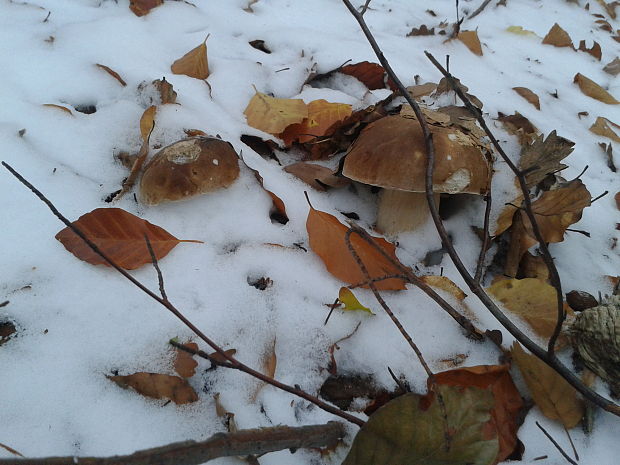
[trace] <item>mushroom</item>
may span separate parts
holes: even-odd
[[[238,156],[231,144],[216,138],[204,137],[193,137],[176,142],[160,150],[146,166],[140,184],[140,197],[142,202],[148,205],[154,205],[167,201],[175,201],[227,187],[239,176]]]
[[[385,117],[368,125],[361,133],[347,154],[342,171],[343,175],[355,181],[383,188],[380,194],[376,227],[381,232],[387,235],[395,235],[401,232],[413,230],[427,221],[430,215],[425,194],[426,150],[422,131],[417,119],[402,114]],[[482,145],[476,137],[462,131],[455,126],[433,125],[428,127],[432,133],[435,152],[433,187],[436,203],[440,193],[465,193],[483,195],[488,191],[491,168],[489,159],[482,153]]]

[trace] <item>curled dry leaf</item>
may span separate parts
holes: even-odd
[[[264,180],[262,176],[258,170],[251,169],[246,163],[246,165],[253,173],[260,185],[267,194],[271,197],[272,201],[272,208],[270,212],[270,218],[282,224],[286,224],[289,220],[286,211],[286,207],[283,201],[275,194],[269,190],[264,187]]]
[[[306,224],[310,246],[313,250],[322,260],[330,273],[339,279],[351,285],[367,281],[364,275],[346,244],[345,235],[349,228],[332,215],[315,209],[311,205]],[[401,274],[400,270],[393,265],[379,252],[356,234],[350,234],[351,245],[366,267],[371,278],[380,278],[388,275]],[[404,280],[396,278],[379,281],[375,283],[377,290],[402,290],[406,289]],[[374,242],[389,256],[397,261],[394,245],[381,238],[373,238]]]
[[[529,89],[524,87],[513,87],[513,90],[535,107],[538,110],[540,110],[540,103],[538,95]]]
[[[590,54],[591,55],[599,61],[601,60],[602,56],[602,51],[600,46],[595,40],[592,47],[588,49],[586,46],[586,41],[581,39],[578,50],[583,51]]]
[[[72,111],[68,108],[60,105],[54,104],[42,104],[42,106],[52,108],[57,109],[69,114],[69,115],[73,116],[73,115]]]
[[[143,16],[147,14],[154,8],[163,4],[164,0],[130,0],[130,4],[129,7],[132,12],[137,16]]]
[[[196,367],[198,366],[198,362],[194,360],[193,355],[180,349],[176,348],[176,356],[174,362],[174,369],[178,374],[184,378],[188,378],[192,377],[195,373]],[[185,346],[196,351],[198,350],[198,345],[193,342],[184,343]]]
[[[519,425],[519,417],[523,404],[522,398],[511,377],[508,365],[479,365],[481,366],[465,367],[435,374],[435,382],[441,385],[445,385],[465,387],[475,387],[492,391],[495,401],[494,405],[491,411],[491,422],[498,434],[499,450],[496,462],[501,462],[505,460],[511,455],[518,443],[517,432]],[[432,384],[429,380],[428,385],[430,391]]]
[[[593,133],[601,136],[606,137],[616,142],[620,143],[620,125],[613,122],[606,118],[598,116],[594,124],[588,129]]]
[[[286,128],[292,124],[301,123],[304,119],[308,117],[308,108],[302,99],[289,99],[275,98],[256,91],[256,93],[252,98],[244,111],[247,119],[247,124],[250,126],[273,135],[277,135],[283,132]]]
[[[512,115],[506,115],[500,112],[499,112],[497,120],[501,122],[509,133],[517,136],[521,145],[530,143],[538,137],[539,131],[526,117],[517,112]]]
[[[419,28],[412,28],[412,29],[407,35],[407,37],[435,35],[435,31],[434,27],[429,29],[426,25],[422,24]]]
[[[552,45],[556,47],[569,47],[574,48],[572,41],[569,35],[565,30],[560,27],[558,23],[555,23],[551,28],[545,37],[543,38],[542,43],[545,44]]]
[[[261,372],[265,375],[271,378],[274,378],[276,371],[277,366],[276,343],[277,340],[274,336],[273,342],[266,347],[261,357]],[[266,384],[260,380],[259,385],[255,391],[251,396],[251,400],[252,402],[256,401],[258,395],[262,389]]]
[[[166,398],[179,405],[197,401],[198,397],[196,393],[186,380],[178,376],[155,373],[143,372],[138,372],[133,374],[124,376],[106,376],[111,380],[124,389],[132,388],[142,395],[148,397],[159,399]]]
[[[338,299],[343,305],[343,310],[352,311],[359,310],[367,312],[374,316],[374,314],[369,308],[362,305],[357,298],[350,289],[345,287],[341,287],[339,293]]]
[[[97,63],[96,66],[106,72],[115,79],[124,87],[127,85],[126,83],[118,73],[107,66]]]
[[[607,104],[614,104],[612,105],[620,104],[620,102],[599,85],[585,76],[579,73],[577,73],[574,78],[574,83],[577,83],[581,91],[586,95]]]
[[[350,184],[350,180],[346,178],[336,176],[333,170],[320,165],[304,162],[298,162],[284,167],[284,170],[298,178],[315,189],[321,191],[325,191],[331,188],[338,188]]]
[[[172,84],[170,83],[164,78],[152,81],[152,84],[159,93],[160,99],[161,104],[165,104],[176,103],[177,94],[174,90]]]
[[[288,147],[294,142],[304,143],[309,142],[319,137],[331,135],[328,131],[334,131],[338,122],[342,121],[350,116],[352,112],[351,105],[339,103],[331,103],[321,99],[310,102],[307,106],[308,117],[298,123],[289,125],[279,136]]]
[[[145,241],[145,234],[151,243],[155,256],[159,260],[164,257],[180,242],[202,242],[189,240],[180,240],[176,238],[162,228],[119,208],[99,208],[82,216],[72,224],[78,228],[104,253],[119,266],[129,270],[138,268],[145,264],[153,262]],[[70,228],[66,227],[55,236],[64,246],[67,250],[80,259],[94,265],[112,266],[97,254],[75,233]]]
[[[171,66],[171,71],[175,74],[183,75],[202,80],[207,79],[210,73],[209,72],[206,43],[208,37],[200,45],[186,53],[184,56],[176,60]]]
[[[448,293],[455,297],[459,301],[463,301],[467,295],[450,279],[445,276],[428,275],[422,276],[419,279],[432,287],[439,289]]]
[[[365,61],[363,62],[347,65],[335,70],[341,73],[355,77],[357,79],[367,86],[371,90],[387,88],[392,90],[396,90],[396,84],[390,79],[382,66],[376,63]]]
[[[483,55],[481,44],[476,31],[471,31],[463,30],[458,33],[456,38],[464,44],[470,51],[476,55],[481,56]]]
[[[430,82],[428,83],[407,87],[407,90],[411,96],[411,97],[416,98],[429,95],[436,91],[438,85]]]
[[[577,396],[577,391],[554,370],[534,355],[526,353],[516,341],[511,350],[513,359],[522,373],[534,401],[545,416],[553,420],[558,420],[568,429],[572,428],[578,424],[584,413],[584,404]]]

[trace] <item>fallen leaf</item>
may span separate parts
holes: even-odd
[[[549,282],[549,270],[542,257],[533,255],[526,251],[523,255],[519,264],[519,272],[520,278],[535,278],[541,281]]]
[[[407,91],[408,91],[411,97],[416,98],[429,95],[433,93],[437,88],[437,84],[428,82],[428,83],[407,87]]]
[[[501,122],[509,133],[517,136],[521,145],[532,142],[538,137],[539,131],[529,120],[518,112],[515,112],[514,115],[506,115],[500,112],[499,112],[497,120]]]
[[[476,55],[481,56],[483,55],[483,53],[479,39],[476,31],[461,30],[458,34],[456,38],[462,42],[470,51]]]
[[[63,106],[55,104],[42,104],[42,106],[58,109],[69,114],[69,115],[73,116],[73,114],[71,110]]]
[[[264,40],[257,39],[252,41],[248,42],[250,46],[254,48],[267,54],[272,54],[271,50],[267,47]]]
[[[264,187],[264,181],[262,176],[258,171],[251,168],[246,164],[247,167],[252,171],[260,185],[267,194],[271,197],[272,201],[272,208],[270,212],[270,217],[273,221],[277,221],[281,224],[286,224],[289,220],[286,211],[286,207],[283,201],[275,194],[269,190]]]
[[[528,187],[532,187],[538,184],[549,174],[557,172],[568,166],[560,162],[573,152],[574,142],[557,135],[555,129],[545,138],[541,135],[536,136],[532,142],[522,147],[519,163],[519,169],[526,173],[525,179]]]
[[[4,322],[0,322],[0,346],[8,342],[12,335],[16,333],[16,329],[14,324],[8,320]]]
[[[119,208],[98,208],[82,216],[72,224],[78,228],[104,253],[119,266],[125,269],[136,269],[145,264],[152,262],[145,240],[145,234],[149,239],[155,255],[158,260],[164,257],[180,242],[199,242],[201,241],[179,240],[160,227],[153,224]],[[70,228],[66,227],[55,236],[64,246],[70,252],[80,259],[94,265],[102,264],[106,266],[111,266],[87,245]]]
[[[223,363],[226,362],[230,362],[226,358],[219,353],[218,352],[214,352],[209,354],[209,357]],[[236,355],[237,350],[235,349],[229,349],[224,351],[227,355],[232,356]]]
[[[207,136],[207,135],[204,131],[197,129],[184,129],[184,133],[189,137]]]
[[[566,428],[570,429],[577,425],[583,416],[584,412],[583,402],[577,396],[577,391],[554,370],[534,355],[526,353],[520,345],[515,342],[511,350],[513,359],[519,368],[531,393],[533,400],[545,416],[551,419],[560,421]]]
[[[310,102],[307,106],[308,117],[303,120],[299,123],[289,125],[279,136],[288,147],[294,142],[304,143],[309,142],[319,137],[332,135],[327,131],[335,129],[335,124],[345,119],[351,115],[352,111],[351,105],[338,103],[331,103],[321,99]]]
[[[310,246],[313,250],[322,260],[330,273],[340,280],[352,285],[366,281],[367,279],[346,244],[345,235],[349,228],[341,223],[335,216],[316,210],[311,205],[307,219],[306,226],[308,233]],[[351,245],[357,253],[367,269],[370,278],[379,278],[388,275],[401,274],[400,270],[393,265],[380,253],[356,234],[350,234]],[[402,290],[406,289],[404,280],[392,278],[376,282],[375,287],[380,290]],[[381,238],[373,238],[374,242],[397,262],[394,245]]]
[[[357,434],[347,456],[342,465],[396,465],[409,464],[442,465],[450,464],[457,465],[473,464],[480,465],[490,465],[496,463],[499,447],[496,432],[492,429],[490,412],[494,405],[493,395],[489,390],[473,387],[437,386],[443,400],[443,407],[440,407],[433,393],[423,396],[413,393],[407,393],[392,400],[375,412]],[[446,424],[449,425],[450,446],[446,447]]]
[[[433,28],[429,29],[426,25],[422,25],[418,28],[412,28],[412,29],[407,35],[407,37],[418,36],[424,36],[435,35],[435,29]]]
[[[538,37],[538,35],[534,32],[533,31],[524,29],[522,26],[510,26],[506,28],[506,31],[515,34],[525,36],[529,36]]]
[[[7,445],[0,443],[0,447],[12,454],[20,457],[24,457],[21,453]]]
[[[452,280],[445,276],[427,275],[425,276],[421,276],[420,280],[433,287],[439,289],[448,293],[455,297],[458,301],[462,301],[465,299],[466,295]]]
[[[581,39],[578,50],[583,51],[590,54],[591,55],[599,61],[601,60],[602,56],[602,51],[600,46],[595,40],[593,44],[593,45],[589,50],[586,46],[586,41]]]
[[[214,394],[215,407],[217,416],[222,418],[223,423],[226,428],[228,432],[236,432],[238,429],[235,420],[235,414],[227,410],[223,405],[220,399],[220,392]]]
[[[130,0],[129,8],[135,15],[139,17],[143,16],[147,14],[154,8],[163,4],[163,0]]]
[[[496,462],[501,462],[505,460],[511,455],[518,443],[517,432],[519,425],[519,415],[524,403],[510,375],[509,365],[479,365],[481,366],[465,367],[435,374],[434,378],[436,383],[443,385],[466,387],[474,387],[490,390],[493,394],[495,402],[491,412],[491,421],[498,434],[499,450]],[[428,386],[430,391],[433,384],[429,381]]]
[[[616,19],[616,14],[615,10],[618,5],[620,5],[620,1],[616,1],[608,3],[603,0],[597,0],[598,3],[604,8],[607,13],[612,19]]]
[[[152,81],[153,85],[158,92],[160,97],[160,104],[167,104],[176,103],[177,94],[174,90],[172,84],[170,83],[163,77],[161,80],[159,79]]]
[[[273,342],[266,347],[262,355],[261,360],[261,372],[265,375],[274,379],[277,366],[276,343],[276,339],[274,336]],[[264,381],[259,381],[259,385],[254,392],[250,397],[251,401],[255,402],[260,392],[265,385]]]
[[[124,389],[132,388],[142,395],[148,397],[158,399],[167,398],[179,405],[197,401],[198,397],[196,393],[186,380],[178,376],[144,372],[138,372],[133,374],[124,376],[106,376],[111,380]]]
[[[195,373],[196,367],[198,366],[198,362],[194,360],[193,355],[178,348],[176,348],[176,356],[174,362],[174,369],[178,374],[184,378],[188,378],[192,377]],[[183,344],[189,348],[198,351],[198,345],[193,342],[188,342]]]
[[[315,189],[321,191],[325,191],[329,188],[335,187],[336,188],[345,186],[351,183],[347,178],[336,176],[333,170],[320,165],[304,162],[298,162],[284,167],[284,171],[290,173]]]
[[[392,90],[396,90],[396,84],[390,79],[382,66],[376,63],[365,61],[358,63],[347,65],[335,70],[336,71],[354,77],[367,86],[369,90],[388,88]]]
[[[552,45],[556,47],[569,47],[573,48],[572,40],[567,32],[560,27],[558,23],[555,23],[544,38],[543,37],[542,43],[545,44]]]
[[[97,63],[96,66],[101,69],[108,73],[110,75],[115,79],[124,87],[128,84],[123,80],[119,74],[107,66]]]
[[[140,120],[140,131],[143,142],[147,144],[151,133],[154,127],[155,121],[155,116],[157,111],[157,107],[153,105],[147,108],[143,113]]]
[[[540,110],[540,103],[538,95],[529,89],[524,87],[513,87],[512,89],[531,104],[538,110]]]
[[[505,308],[528,323],[535,333],[546,340],[553,334],[557,320],[557,295],[553,286],[541,280],[533,278],[526,278],[522,279],[506,279],[496,282],[486,289],[495,298],[502,303]]]
[[[581,91],[586,95],[607,104],[620,104],[615,98],[600,86],[596,83],[583,75],[579,73],[577,73],[574,78],[574,83],[577,83]]]
[[[614,198],[616,203],[616,207],[620,210],[620,192],[617,192]]]
[[[375,314],[368,308],[362,305],[357,298],[350,289],[345,287],[341,287],[339,293],[338,300],[344,305],[343,310],[353,311],[358,310],[365,311],[373,315]]]
[[[302,99],[284,99],[271,97],[257,91],[244,111],[246,116],[248,125],[265,132],[275,135],[282,133],[286,128],[292,124],[301,123],[304,119],[308,117],[308,108]]]
[[[616,76],[620,73],[620,58],[616,56],[616,58],[606,65],[603,69],[606,73]]]
[[[606,118],[598,116],[594,124],[588,129],[593,133],[601,136],[606,137],[616,142],[620,142],[620,125],[613,122]]]
[[[171,70],[174,74],[185,75],[202,80],[207,79],[210,73],[208,65],[207,50],[206,43],[208,36],[206,37],[203,43],[191,50],[182,57],[176,60],[171,66]]]

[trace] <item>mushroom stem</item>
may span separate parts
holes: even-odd
[[[424,193],[413,192],[398,190],[384,189],[380,192],[377,217],[376,229],[380,232],[388,236],[393,236],[405,231],[412,231],[423,225],[430,217],[430,213]],[[434,197],[436,204],[439,206],[440,194],[436,193]]]

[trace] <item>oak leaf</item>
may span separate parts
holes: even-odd
[[[513,87],[512,89],[531,104],[537,109],[540,110],[540,103],[538,95],[529,89],[524,87]]]
[[[208,65],[207,50],[206,43],[208,36],[200,45],[186,53],[184,56],[176,60],[171,66],[171,71],[175,74],[186,75],[190,77],[203,80],[207,78],[210,74]]]
[[[598,116],[594,124],[588,129],[593,133],[601,136],[606,137],[616,142],[620,143],[620,125],[613,122],[606,118]]]
[[[367,279],[346,244],[345,235],[349,228],[343,224],[334,216],[310,207],[306,225],[310,247],[322,260],[330,273],[339,279],[351,285],[363,282]],[[367,270],[370,278],[381,278],[387,275],[402,274],[400,270],[392,264],[377,250],[354,233],[350,235],[352,249],[356,251]],[[392,278],[375,282],[376,288],[380,290],[402,290],[406,289],[404,280],[396,278]],[[397,261],[394,245],[381,238],[373,238],[374,242],[389,256]]]
[[[335,124],[345,119],[351,115],[352,111],[351,105],[339,103],[330,103],[323,99],[311,101],[307,106],[308,116],[299,123],[289,125],[279,136],[285,143],[288,147],[294,142],[304,143],[311,141],[319,137],[330,135],[328,131],[332,128],[335,128]]]
[[[483,55],[481,44],[476,31],[471,31],[463,30],[458,33],[456,38],[464,44],[470,51],[476,55],[481,56]]]
[[[607,104],[614,104],[612,105],[620,104],[620,102],[616,99],[599,85],[585,76],[579,73],[577,73],[574,78],[574,83],[577,83],[581,91],[586,95]]]
[[[246,115],[248,125],[265,132],[275,135],[282,133],[289,125],[299,123],[308,117],[308,108],[302,99],[289,99],[275,98],[256,91],[256,93],[252,98],[243,113]]]
[[[111,380],[124,389],[132,388],[142,395],[148,397],[158,399],[167,398],[179,405],[197,401],[198,397],[196,393],[186,380],[178,376],[155,373],[143,372],[138,372],[133,374],[124,376],[106,376]]]
[[[568,429],[572,428],[578,424],[584,414],[584,404],[577,396],[577,391],[554,370],[534,355],[526,353],[519,344],[515,343],[512,347],[511,351],[513,359],[522,373],[534,401],[545,416],[553,420],[558,420]]]
[[[152,262],[145,240],[145,234],[151,243],[155,256],[159,260],[164,257],[180,242],[202,242],[189,240],[179,240],[163,229],[124,210],[117,208],[98,208],[82,216],[72,224],[82,231],[98,248],[120,267],[130,270]],[[55,236],[64,246],[70,252],[80,259],[94,265],[112,266],[96,253],[76,234],[67,226]]]
[[[569,47],[573,48],[572,40],[569,35],[565,30],[560,27],[558,23],[555,23],[544,38],[543,37],[542,43],[545,44],[552,45],[556,47]]]
[[[178,374],[184,378],[188,378],[192,377],[195,373],[196,367],[198,366],[198,362],[194,360],[193,355],[189,353],[178,348],[176,348],[176,356],[174,362],[174,369]],[[189,348],[198,351],[198,345],[193,342],[188,342],[183,344]]]

